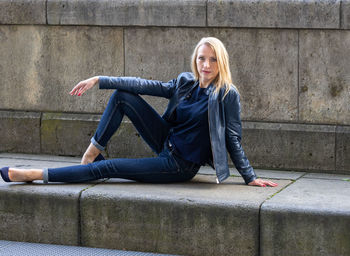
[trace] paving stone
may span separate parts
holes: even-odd
[[[269,28],[339,28],[339,23],[340,1],[329,0],[323,1],[318,1],[314,0],[310,1],[292,0],[267,1],[255,0],[245,1],[247,0],[208,0],[208,26],[223,27],[238,27]]]
[[[2,79],[0,99],[0,109],[24,110],[50,112],[69,112],[102,113],[112,90],[100,90],[96,87],[79,97],[69,95],[70,90],[80,81],[95,75],[122,75],[124,67],[123,46],[123,33],[121,28],[76,26],[15,26],[0,26],[0,44],[2,49],[0,53],[0,75]]]
[[[303,178],[319,179],[336,180],[350,181],[350,174],[348,175],[335,174],[327,173],[307,173]]]
[[[25,112],[3,111],[0,110],[0,132],[2,136],[0,144],[0,152],[15,152],[36,153],[40,153],[40,113],[30,112]]]
[[[0,24],[46,24],[46,0],[2,0],[0,3]]]
[[[334,30],[302,30],[300,33],[300,82],[299,101],[300,108],[299,119],[303,122],[338,124],[350,125],[350,106],[349,102],[350,90],[350,66],[348,63],[350,55],[350,31]]]
[[[246,186],[242,178],[229,178],[225,183],[217,185],[214,176],[202,175],[197,175],[192,182],[176,184],[145,184],[118,179],[111,179],[107,182],[86,191],[82,194],[81,208],[82,216],[82,244],[86,246],[133,250],[139,250],[163,253],[174,253],[182,255],[258,255],[259,217],[259,207],[262,202],[291,182],[289,181],[279,181],[281,186],[273,188],[262,188]]]
[[[165,0],[161,1],[153,0],[146,0],[142,1],[134,0],[90,0],[86,1],[56,0],[48,0],[48,24],[79,25],[102,25],[125,26],[205,26],[206,22],[206,0],[183,0],[179,1]]]
[[[301,178],[291,185],[264,203],[261,209],[261,242],[260,246],[261,250],[261,255],[332,255],[350,255],[350,182],[339,180],[330,180]]]

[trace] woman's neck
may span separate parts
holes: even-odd
[[[199,80],[199,87],[203,88],[207,88],[211,83],[213,81],[203,81]]]

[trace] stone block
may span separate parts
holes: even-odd
[[[0,24],[46,24],[46,0],[2,0],[0,3]],[[1,32],[0,35],[1,37]]]
[[[287,256],[302,255],[318,256],[323,255],[350,255],[350,182],[346,181],[302,178],[291,185],[262,204],[261,211],[261,227],[260,225],[261,234],[260,255],[283,255]]]
[[[98,90],[97,86],[89,91],[81,97],[74,97],[68,94],[75,84],[82,80],[95,75],[112,75],[117,76],[123,74],[124,65],[123,48],[123,36],[122,29],[109,27],[63,26],[0,26],[0,44],[2,49],[0,53],[0,71],[2,91],[0,95],[0,109],[28,110],[44,112],[76,112],[101,113],[105,107],[106,103],[111,92],[107,90]]]
[[[62,184],[58,185],[43,185],[39,183],[35,184],[16,183],[6,184],[1,179],[0,184],[0,216],[1,220],[0,227],[0,240],[8,240],[30,242],[59,244],[72,245],[79,245],[79,198],[81,191],[88,188],[89,184],[71,185],[66,185]]]
[[[108,157],[113,158],[133,158],[150,157],[155,155],[150,148],[144,141],[133,125],[130,121],[124,121],[119,128],[115,134],[111,139],[107,146]]]
[[[176,78],[179,73],[190,70],[190,62],[192,51],[200,39],[205,36],[216,36],[225,44],[231,59],[231,68],[233,79],[241,94],[242,112],[242,118],[247,119],[276,121],[277,120],[289,121],[297,119],[298,61],[298,32],[293,30],[277,30],[233,29],[212,29],[146,28],[126,28],[125,33],[125,76],[138,76],[149,79],[155,79],[165,81]],[[151,99],[152,104],[160,113],[164,109],[165,101]]]
[[[342,0],[341,3],[341,28],[344,29],[350,29],[350,0]]]
[[[242,178],[230,178],[223,184],[215,185],[215,176],[197,175],[195,179],[191,182],[176,184],[145,184],[117,179],[111,179],[105,184],[96,186],[82,193],[81,204],[82,246],[109,248],[186,255],[257,255],[259,244],[259,207],[262,202],[291,182],[289,181],[279,181],[280,186],[276,188],[264,188],[245,186]]]
[[[309,1],[297,0],[281,0],[277,1],[263,0],[223,0],[219,1],[215,0],[208,0],[208,26],[221,27],[242,27],[265,28],[330,28],[339,29],[339,24],[340,0],[331,0],[321,1],[313,0]]]
[[[318,30],[304,30],[300,32],[300,58],[299,71],[300,75],[299,102],[299,117],[301,122],[343,124],[350,125],[350,106],[349,102],[350,90],[350,67],[349,63],[350,57],[350,31]]]
[[[317,170],[318,171],[335,171],[335,126],[294,124],[243,122],[243,134],[242,145],[252,165],[257,168],[277,168],[307,171]]]
[[[162,1],[156,0],[146,0],[142,1],[136,0],[102,0],[77,1],[67,0],[63,1],[59,0],[48,0],[48,24],[79,25],[101,25],[124,26],[206,26],[206,0],[184,0],[178,1],[166,0]]]
[[[344,126],[338,126],[336,129],[336,171],[340,173],[341,172],[343,172],[347,174],[350,174],[350,127]]]
[[[70,155],[75,156],[83,154],[90,143],[90,140],[93,136],[97,127],[100,117],[99,115],[53,113],[44,113],[42,118],[41,129],[41,143],[42,153],[60,155]]]
[[[1,136],[0,149],[1,152],[12,152],[35,153],[40,153],[40,113],[30,112],[20,112],[4,111],[0,111],[0,132]]]

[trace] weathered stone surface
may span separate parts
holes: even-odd
[[[257,30],[235,29],[174,29],[148,28],[144,29],[136,28],[126,28],[125,33],[125,45],[126,49],[125,72],[126,76],[139,76],[145,78],[167,81],[176,77],[179,73],[190,70],[190,60],[193,49],[199,40],[205,36],[215,36],[222,40],[225,45],[231,58],[231,69],[234,82],[240,90],[242,107],[242,118],[246,119],[267,120],[281,120],[285,121],[296,120],[297,116],[298,56],[298,35],[296,30]],[[152,103],[161,113],[164,108],[165,102],[157,99],[152,99]]]
[[[90,140],[93,136],[97,127],[100,117],[99,115],[76,114],[52,113],[44,113],[42,118],[41,129],[41,143],[42,153],[61,155],[82,155],[90,143]]]
[[[49,243],[71,245],[79,245],[79,196],[81,191],[89,187],[87,184],[75,185],[54,185],[52,184],[45,186],[41,184],[9,183],[5,184],[1,178],[0,185],[0,216],[1,220],[0,227],[0,239],[7,240],[32,242]]]
[[[261,250],[261,255],[311,255],[344,255],[350,255],[350,182],[346,181],[314,179],[310,179],[302,178],[279,193],[262,205],[261,212],[261,242],[260,246]]]
[[[281,0],[277,1],[263,0],[252,0],[248,1],[244,0],[208,0],[208,26],[239,27],[244,27],[283,28],[339,28],[339,24],[340,0],[324,0],[320,1],[316,0],[307,1],[299,0]]]
[[[341,28],[346,29],[350,29],[350,0],[342,0],[341,3]]]
[[[2,0],[0,3],[0,24],[46,24],[46,0]]]
[[[0,152],[12,152],[35,153],[40,153],[40,113],[30,112],[20,112],[4,111],[0,111],[0,132],[1,136],[0,145]]]
[[[332,123],[350,125],[350,106],[349,102],[350,94],[350,67],[349,63],[350,55],[350,31],[335,31],[331,30],[327,31],[313,30],[300,31],[300,85],[299,96],[300,120],[305,122],[322,123]]]
[[[123,74],[123,38],[122,29],[118,28],[60,26],[0,26],[0,44],[2,49],[0,53],[0,74],[2,78],[0,100],[0,109],[30,110],[35,111],[76,112],[101,113],[105,107],[110,91],[93,88],[81,97],[74,97],[68,94],[76,83],[91,76],[104,74],[117,76]]]
[[[111,139],[107,146],[108,157],[113,158],[137,158],[154,156],[155,155],[150,148],[144,141],[133,125],[130,121],[124,121],[121,125],[115,134]]]
[[[267,166],[271,168],[296,169],[302,170],[335,171],[335,126],[292,124],[243,122],[243,137],[242,144],[250,162],[257,168],[266,168]]]
[[[323,173],[307,173],[303,178],[321,179],[332,180],[337,180],[350,181],[350,174],[346,175],[339,174]]]
[[[259,217],[259,206],[267,198],[287,185],[290,181],[280,181],[280,186],[276,188],[247,187],[241,178],[231,178],[221,185],[215,185],[215,176],[207,176],[197,175],[194,181],[180,184],[144,184],[118,179],[110,179],[107,184],[99,185],[82,193],[81,201],[82,235],[82,245],[87,246],[107,248],[124,248],[128,250],[137,250],[184,255],[258,255]]]
[[[350,174],[350,127],[344,126],[338,126],[336,129],[336,168],[337,172],[343,172],[347,174]]]
[[[101,0],[77,1],[67,0],[63,1],[59,0],[48,0],[48,24],[83,25],[103,25],[130,26],[136,25],[141,26],[206,26],[206,0],[184,0],[178,1],[166,0],[162,1],[156,0],[146,0],[142,1],[136,0]]]

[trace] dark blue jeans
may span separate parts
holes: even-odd
[[[153,108],[138,95],[122,91],[115,91],[111,97],[101,119],[95,134],[91,141],[99,150],[104,150],[109,140],[119,127],[125,114],[130,119],[143,139],[158,156],[151,158],[127,159],[121,158],[106,160],[100,154],[92,164],[72,166],[60,168],[50,168],[44,170],[44,181],[61,182],[81,182],[94,180],[104,178],[122,178],[134,180],[142,182],[161,183],[180,182],[192,179],[200,169],[200,165],[184,160],[176,154],[176,149],[171,146],[168,141],[169,129],[169,125]]]

